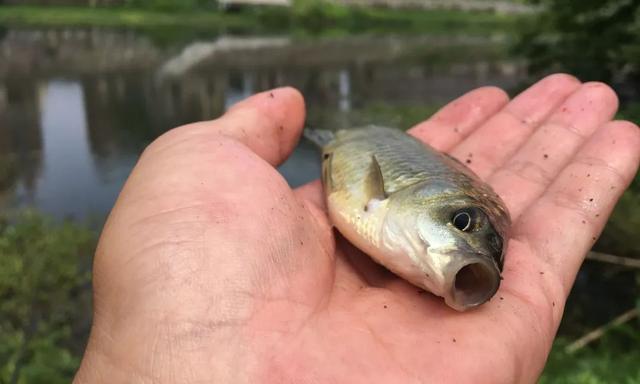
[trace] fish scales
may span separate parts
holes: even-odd
[[[442,165],[440,155],[426,152],[423,145],[416,141],[406,141],[405,134],[400,131],[393,131],[374,129],[368,131],[343,131],[338,134],[339,143],[326,149],[327,153],[331,152],[333,168],[332,181],[347,185],[351,184],[361,176],[363,168],[368,167],[371,157],[375,155],[383,176],[385,192],[391,193],[417,182],[432,180],[451,180],[451,171]],[[465,176],[460,176],[460,181],[464,180]]]

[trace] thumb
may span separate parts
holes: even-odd
[[[226,114],[215,120],[200,122],[187,125],[174,129],[161,136],[150,146],[146,152],[154,152],[173,145],[178,141],[188,138],[195,138],[204,143],[208,142],[220,136],[231,138],[242,143],[273,166],[277,166],[291,154],[300,136],[305,118],[305,106],[303,97],[299,91],[290,87],[284,87],[256,94],[234,105]]]
[[[300,134],[304,118],[304,102],[299,92],[291,88],[282,88],[254,95],[239,103],[226,114],[217,120],[186,125],[167,132],[155,141],[147,148],[129,177],[104,227],[94,261],[94,286],[96,297],[102,297],[121,281],[124,287],[144,281],[139,275],[156,269],[158,252],[167,257],[176,254],[174,248],[182,250],[202,245],[199,239],[213,227],[217,228],[226,220],[242,221],[237,227],[240,235],[247,236],[249,228],[262,229],[261,220],[243,221],[245,217],[255,217],[257,212],[262,212],[274,198],[291,192],[283,179],[273,177],[277,172],[270,167],[284,160],[293,149]],[[167,263],[174,266],[178,258],[173,256]],[[230,224],[224,228],[230,240]],[[232,145],[218,146],[223,141]],[[172,250],[159,252],[161,248]]]
[[[186,125],[169,131],[153,142],[144,152],[128,179],[104,227],[94,261],[94,313],[93,326],[83,365],[85,372],[95,361],[112,364],[125,362],[128,367],[151,369],[148,357],[162,361],[166,354],[149,352],[180,350],[174,340],[184,341],[194,360],[210,363],[211,347],[229,346],[216,339],[219,329],[231,332],[234,326],[221,327],[217,324],[235,325],[249,317],[255,297],[246,293],[263,286],[269,274],[275,275],[286,266],[303,259],[290,257],[312,237],[304,220],[294,221],[302,210],[286,183],[272,167],[283,161],[293,150],[301,131],[304,118],[304,102],[299,92],[290,88],[281,88],[255,95],[241,102],[217,120]],[[211,329],[210,338],[202,337],[202,332]],[[186,353],[179,356],[181,362],[190,358]],[[199,342],[202,349],[193,347],[194,340]]]

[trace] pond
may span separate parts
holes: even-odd
[[[161,49],[143,36],[128,31],[69,29],[9,30],[0,44],[4,57],[0,57],[0,143],[3,161],[0,204],[5,208],[32,206],[60,218],[104,218],[113,204],[118,192],[142,149],[156,137],[171,128],[185,123],[215,118],[236,102],[256,92],[282,85],[293,85],[304,93],[308,107],[308,124],[323,127],[341,127],[374,122],[408,128],[408,124],[424,119],[439,106],[477,86],[492,84],[508,88],[515,86],[524,76],[517,64],[501,56],[501,42],[469,37],[359,37],[332,39],[296,40],[286,37],[219,37]],[[295,153],[280,169],[292,186],[298,186],[319,176],[316,152],[303,140]],[[474,56],[460,54],[471,49]]]
[[[97,229],[101,226],[141,151],[155,138],[171,128],[190,122],[215,118],[236,102],[256,92],[283,85],[291,85],[302,91],[307,101],[309,126],[334,128],[376,123],[406,128],[424,119],[448,101],[478,86],[494,85],[513,91],[529,79],[522,61],[508,55],[507,40],[502,36],[369,35],[342,37],[299,38],[288,36],[207,36],[177,44],[161,44],[136,31],[93,28],[21,29],[4,30],[0,43],[0,206],[5,211],[34,207],[57,218],[91,222]],[[580,274],[567,312],[577,318],[589,317],[593,324],[604,322],[628,308],[635,298],[633,273],[623,270],[613,270],[589,263]],[[640,212],[638,200],[628,195],[623,210],[599,244],[606,252],[628,254],[640,246],[628,226],[629,212]],[[319,177],[319,162],[314,148],[304,139],[280,170],[292,187],[298,186]],[[581,312],[594,302],[594,309],[588,316]]]

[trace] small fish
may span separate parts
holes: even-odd
[[[496,292],[500,283],[510,221],[510,216],[500,197],[465,166],[453,158],[439,152],[399,130],[375,126],[337,131],[305,131],[306,137],[322,148],[322,178],[330,219],[343,236],[383,266],[415,285],[444,298],[447,305],[461,312],[488,301]]]

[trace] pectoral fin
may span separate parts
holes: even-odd
[[[363,183],[363,187],[365,195],[370,199],[375,199],[382,200],[387,198],[387,195],[384,189],[384,182],[379,164],[374,154],[369,169],[365,176]]]
[[[332,192],[335,188],[335,184],[331,176],[332,174],[332,160],[333,158],[331,153],[323,152],[322,157],[323,157],[322,166],[322,178],[324,182],[324,187],[328,189],[328,192]]]

